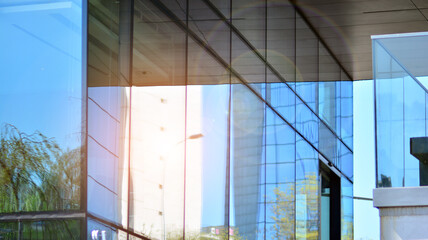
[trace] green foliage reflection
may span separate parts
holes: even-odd
[[[80,191],[80,148],[67,151],[63,151],[54,140],[45,136],[39,132],[28,134],[21,132],[13,125],[7,124],[2,127],[0,135],[0,212],[39,211],[48,210],[79,209]]]
[[[81,225],[79,220],[56,220],[52,221],[16,222],[0,222],[0,239],[10,240],[21,239],[30,240],[34,239],[53,240],[69,240],[80,239],[80,227]]]

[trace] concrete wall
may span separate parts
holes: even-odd
[[[393,240],[428,239],[428,187],[413,187],[411,188],[379,188],[374,190],[374,206],[380,209],[381,240]]]

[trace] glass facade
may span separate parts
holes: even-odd
[[[427,113],[428,91],[422,81],[424,76],[428,75],[424,67],[420,67],[417,63],[420,59],[420,54],[415,52],[425,47],[428,38],[425,34],[417,35],[391,38],[392,37],[381,37],[373,39],[374,72],[375,76],[376,134],[377,187],[411,187],[420,186],[420,172],[423,168],[424,164],[411,154],[410,138],[427,136],[428,117]],[[403,50],[400,46],[405,46]]]
[[[136,0],[114,1],[90,0],[86,2],[72,1],[8,4],[0,5],[0,25],[10,33],[0,40],[6,46],[18,40],[22,42],[0,56],[0,63],[7,67],[0,74],[4,88],[0,89],[1,152],[0,181],[0,237],[7,239],[48,239],[52,231],[61,231],[64,239],[324,239],[329,228],[323,217],[337,218],[342,239],[353,239],[353,164],[352,81],[289,1],[191,0]],[[322,206],[322,197],[329,194],[321,185],[322,167],[338,180],[338,194],[330,194],[330,202],[340,206],[335,213]],[[28,212],[24,221],[18,221],[19,212]],[[22,59],[15,56],[17,51],[27,62],[22,70]]]

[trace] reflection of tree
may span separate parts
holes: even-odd
[[[58,145],[53,139],[48,138],[39,132],[28,134],[21,132],[12,125],[7,124],[2,127],[0,135],[0,212],[36,211],[47,210],[75,209],[79,207],[80,191],[79,183],[80,179],[80,149],[63,152]]]
[[[62,240],[67,240],[80,239],[80,228],[81,224],[79,220],[48,220],[44,221],[26,221],[18,223],[19,222],[0,222],[0,239],[7,239],[12,240],[19,239],[27,239]]]
[[[274,223],[270,230],[271,232],[272,239],[318,239],[318,181],[316,175],[308,173],[304,179],[298,180],[296,182],[296,191],[294,185],[289,185],[286,190],[282,190],[278,187],[274,189],[273,194],[274,198],[270,200],[274,203],[270,206],[270,210],[273,214],[268,221],[273,221]],[[294,202],[296,198],[296,206]],[[294,220],[296,220],[296,227],[294,221]]]
[[[186,231],[185,235],[185,239],[188,240],[245,240],[248,239],[240,235],[237,229],[238,228],[231,227],[232,231],[229,231],[227,227],[222,226],[218,226],[216,227],[207,227],[203,228],[201,232],[195,231]],[[183,238],[183,231],[181,230],[178,230],[174,231],[170,231],[166,233],[166,238],[164,239],[171,240],[182,240]],[[209,230],[212,228],[216,228],[219,232],[213,233]],[[153,239],[149,236],[146,237]]]
[[[274,225],[268,230],[272,231],[272,239],[294,239],[294,220],[295,216],[294,197],[294,185],[286,191],[282,191],[278,186],[274,190],[274,204],[270,205],[270,210],[273,214],[268,221],[273,221]]]

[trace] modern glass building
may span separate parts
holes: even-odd
[[[353,239],[353,99],[351,78],[293,1],[209,0],[126,0],[118,1],[96,0],[83,1],[79,0],[32,1],[21,0],[0,2],[0,29],[6,33],[0,39],[1,46],[8,46],[0,55],[0,122],[1,126],[0,179],[0,239],[202,239]]]

